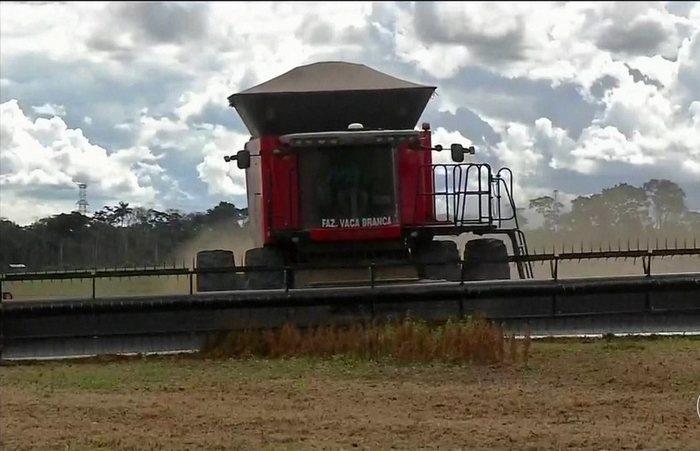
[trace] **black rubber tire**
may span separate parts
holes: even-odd
[[[508,261],[508,255],[506,246],[504,242],[498,239],[490,238],[482,238],[469,241],[465,244],[464,255],[464,280],[505,280],[510,279],[510,267]]]
[[[225,291],[239,289],[243,288],[242,278],[234,273],[211,273],[209,274],[198,274],[196,277],[196,288],[198,292],[221,291]],[[197,268],[228,268],[235,269],[235,263],[233,251],[223,250],[205,250],[197,253],[196,258],[196,264]]]
[[[461,269],[459,262],[459,254],[456,243],[449,241],[428,241],[416,247],[413,254],[420,276],[425,279],[455,281],[459,281]]]
[[[283,254],[279,249],[272,247],[264,247],[262,248],[256,248],[248,250],[245,255],[245,266],[275,267],[284,267],[285,263],[285,259]],[[247,273],[248,289],[275,289],[284,287],[284,272],[281,268],[279,271],[252,271]]]

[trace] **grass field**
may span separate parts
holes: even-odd
[[[316,448],[382,448],[457,447],[510,449],[571,448],[596,449],[696,449],[700,441],[700,422],[694,405],[700,392],[700,339],[686,338],[627,339],[601,340],[533,341],[527,363],[488,365],[404,364],[388,359],[378,361],[341,358],[241,359],[205,359],[193,356],[108,359],[96,362],[53,362],[0,368],[0,447],[4,449],[68,448],[75,449],[127,449],[260,448],[283,449]]]

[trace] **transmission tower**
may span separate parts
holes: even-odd
[[[84,215],[87,213],[88,202],[87,201],[87,184],[83,183],[78,183],[79,191],[79,199],[76,203],[78,206],[78,212]]]

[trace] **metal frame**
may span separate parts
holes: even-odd
[[[422,188],[417,185],[416,201],[423,196],[432,198],[433,217],[431,223],[414,225],[415,230],[426,229],[437,235],[458,235],[462,233],[471,232],[478,235],[491,234],[502,234],[508,236],[515,257],[528,256],[528,247],[524,233],[520,230],[513,195],[513,173],[508,167],[500,168],[494,175],[491,166],[486,163],[438,163],[420,167],[421,174],[430,171],[430,176],[433,181],[432,186]],[[531,263],[525,259],[515,261],[519,277],[523,279],[530,279],[534,277]],[[476,204],[477,215],[470,216],[468,209],[472,202]],[[444,203],[444,218],[440,218],[438,205],[440,200]],[[511,212],[504,212],[504,201]]]
[[[199,349],[212,333],[240,330],[279,328],[288,323],[302,328],[323,325],[347,326],[353,324],[395,322],[408,317],[434,323],[476,314],[504,325],[505,330],[535,335],[597,333],[679,333],[700,331],[700,273],[671,276],[601,278],[592,280],[481,282],[470,284],[441,283],[416,286],[411,285],[300,290],[290,293],[280,290],[205,293],[194,296],[182,295],[123,297],[100,300],[69,299],[60,302],[36,301],[4,303],[0,315],[0,359],[51,358],[122,353],[165,352]]]
[[[228,273],[242,274],[259,271],[284,271],[285,291],[293,289],[291,285],[295,271],[315,269],[366,269],[368,273],[367,287],[382,285],[376,280],[376,272],[378,268],[387,267],[410,266],[419,267],[427,265],[441,264],[445,262],[426,262],[419,264],[414,262],[398,263],[373,263],[366,265],[305,265],[277,267],[261,266],[250,266],[207,268],[193,268],[183,267],[91,269],[67,271],[16,273],[0,274],[0,292],[4,282],[63,280],[80,280],[89,279],[92,283],[92,299],[96,298],[96,280],[106,278],[182,276],[187,277],[189,282],[189,294],[194,294],[194,277],[199,274]],[[658,258],[681,256],[700,256],[700,248],[694,243],[694,247],[647,249],[631,249],[585,250],[556,253],[541,253],[509,256],[509,263],[530,265],[535,262],[549,263],[550,267],[551,280],[559,280],[558,270],[560,261],[578,261],[596,259],[638,259],[642,260],[644,274],[647,278],[652,276],[652,260]],[[463,285],[469,282],[463,279],[464,261],[460,260],[462,279],[456,283]]]
[[[685,255],[700,257],[700,247],[689,248],[594,250],[577,252],[547,253],[510,257],[510,261],[549,262],[553,265],[552,280],[455,282],[390,285],[377,284],[376,273],[379,263],[367,265],[369,284],[358,287],[289,289],[293,268],[248,267],[234,268],[153,268],[68,271],[64,272],[0,274],[0,281],[92,279],[94,298],[95,279],[105,277],[184,276],[189,278],[190,294],[115,297],[102,299],[73,299],[0,302],[0,360],[47,358],[126,353],[167,352],[199,349],[212,334],[234,330],[277,328],[289,323],[299,327],[334,324],[340,326],[361,323],[396,321],[407,317],[432,322],[442,322],[476,313],[501,324],[509,331],[537,335],[561,334],[652,333],[683,333],[700,331],[700,273],[669,275],[651,275],[652,259]],[[214,292],[193,294],[193,279],[196,274],[212,273],[249,272],[256,271],[285,271],[285,289]],[[559,261],[576,261],[602,258],[641,258],[644,263],[645,276],[635,276],[558,280],[556,270]]]

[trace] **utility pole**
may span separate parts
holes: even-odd
[[[554,227],[554,231],[556,234],[559,230],[559,225],[560,211],[558,199],[558,191],[556,188],[553,193],[554,195],[554,205],[553,205],[555,221],[553,225]]]
[[[88,206],[86,188],[87,190],[87,183],[78,183],[79,191],[79,199],[76,203],[78,206],[78,212],[83,215],[87,215],[87,208]]]

